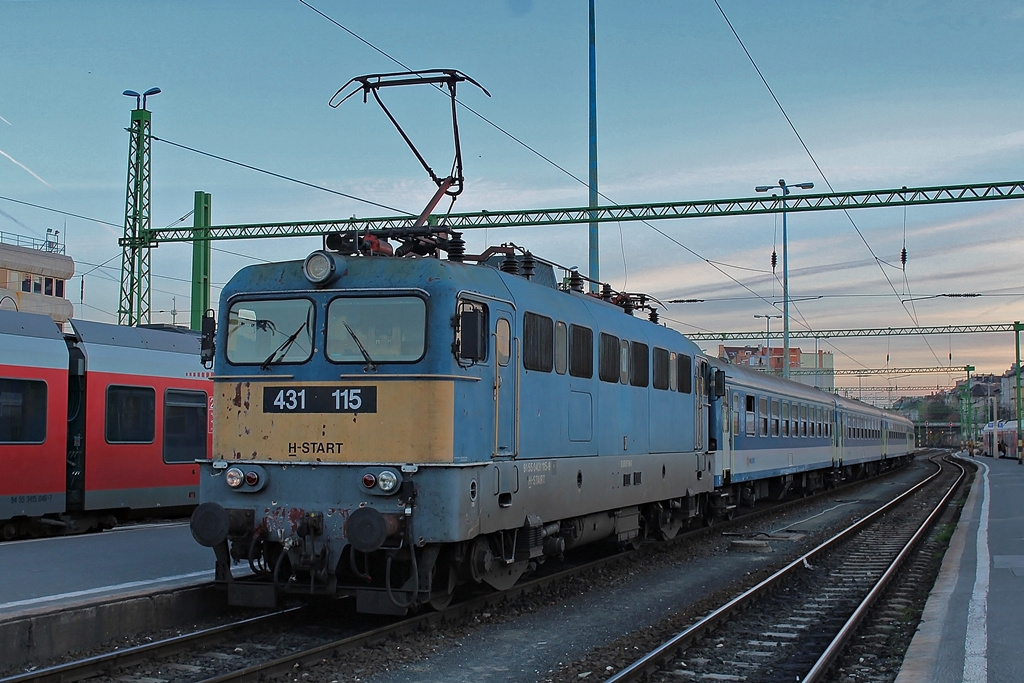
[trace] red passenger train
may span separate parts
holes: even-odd
[[[69,321],[74,332],[64,334],[48,316],[0,310],[0,538],[7,540],[20,537],[82,532],[114,526],[119,518],[187,513],[198,501],[198,460],[209,457],[212,440],[210,404],[212,384],[200,362],[198,336],[176,329],[136,328],[78,320]]]

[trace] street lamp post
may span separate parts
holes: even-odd
[[[807,182],[788,185],[784,179],[780,179],[776,185],[757,186],[754,191],[761,192],[766,192],[773,189],[782,189],[783,243],[783,292],[784,302],[783,319],[784,323],[783,344],[783,363],[782,374],[783,378],[790,378],[790,329],[788,271],[788,246],[787,217],[785,205],[786,196],[790,193],[791,188],[809,189],[813,188],[813,182]]]
[[[756,319],[760,319],[762,318],[766,320],[766,354],[768,358],[769,366],[769,370],[771,369],[770,342],[770,319],[775,318],[782,318],[782,315],[772,314],[755,314],[752,316]]]

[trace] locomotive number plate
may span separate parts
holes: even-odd
[[[263,398],[263,413],[377,413],[377,386],[347,386],[343,387],[315,386],[289,387],[289,386],[264,387]]]

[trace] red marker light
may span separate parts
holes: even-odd
[[[376,483],[376,478],[372,473],[368,473],[363,475],[362,480],[364,487],[370,489],[374,487]]]

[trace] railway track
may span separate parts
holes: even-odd
[[[611,682],[700,680],[755,681],[822,681],[871,608],[947,506],[965,475],[961,465],[945,460],[934,475],[871,513],[716,610],[606,680]]]
[[[468,622],[481,613],[504,611],[517,598],[543,589],[584,571],[595,570],[613,562],[640,563],[647,547],[612,555],[581,559],[575,564],[523,583],[508,591],[481,595],[458,602],[443,612],[430,612],[397,621],[373,620],[346,613],[343,600],[332,604],[329,609],[296,609],[207,629],[172,638],[112,652],[0,679],[0,683],[23,683],[28,681],[133,680],[196,682],[256,681],[307,670],[327,661],[337,661],[347,653],[421,630],[439,629],[441,623]],[[697,529],[682,535],[667,544],[654,544],[653,549],[693,541],[707,535],[719,535],[730,527],[805,502],[797,500],[757,509],[753,514],[738,514],[734,521],[717,524],[711,529]],[[339,624],[363,624],[360,628],[339,626]],[[853,488],[867,483],[855,482]]]

